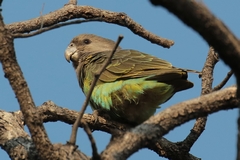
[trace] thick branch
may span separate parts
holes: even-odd
[[[0,58],[5,76],[8,79],[11,86],[13,90],[14,91],[20,105],[21,110],[24,116],[25,121],[30,131],[33,140],[40,155],[45,159],[50,159],[54,157],[52,153],[53,153],[53,147],[48,138],[45,129],[44,129],[41,117],[37,114],[35,105],[33,101],[32,97],[19,65],[18,64],[16,59],[15,52],[13,46],[13,40],[10,33],[4,28],[4,26],[1,15],[0,16],[0,43],[1,41],[0,48]]]
[[[88,6],[87,6],[66,5],[66,6],[58,10],[54,11],[50,13],[37,18],[21,22],[10,24],[6,26],[12,34],[19,33],[27,33],[40,29],[42,25],[42,27],[48,27],[69,20],[79,18],[90,19],[95,18],[99,18],[99,21],[103,21],[108,23],[112,23],[129,28],[132,32],[148,40],[153,43],[163,46],[163,47],[170,48],[174,43],[172,40],[168,40],[155,35],[150,32],[146,30],[140,25],[134,21],[124,13],[120,13],[103,10]]]
[[[224,62],[230,66],[237,78],[237,83],[240,87],[240,64],[239,66],[240,58],[240,43],[238,39],[234,35],[224,24],[224,23],[214,16],[203,4],[196,1],[188,0],[149,0],[155,5],[160,5],[164,7],[174,14],[186,24],[191,27],[196,31],[217,51]],[[238,92],[239,94],[239,89]]]
[[[180,103],[168,108],[154,116],[153,116],[147,121],[126,133],[122,136],[118,137],[111,141],[107,148],[100,156],[104,159],[124,159],[128,158],[131,154],[144,147],[144,141],[154,141],[160,138],[174,128],[192,119],[204,116],[222,110],[237,108],[240,102],[240,101],[236,96],[236,87],[230,87],[220,91],[215,92],[187,101]]]
[[[20,105],[21,110],[23,114],[25,122],[27,125],[31,134],[32,139],[37,150],[38,155],[40,155],[39,159],[47,159],[52,160],[59,159],[89,159],[83,154],[77,150],[72,148],[71,146],[58,144],[52,145],[48,137],[44,128],[41,114],[38,113],[30,93],[29,89],[21,71],[20,67],[17,62],[13,45],[13,40],[10,33],[6,29],[5,30],[1,15],[0,13],[0,59],[5,75],[9,82],[17,98]],[[17,142],[25,143],[23,140]],[[23,146],[22,150],[26,152]],[[71,152],[73,154],[67,154]]]
[[[157,139],[156,142],[148,141],[146,147],[150,149],[155,151],[158,155],[164,157],[168,159],[175,160],[199,160],[201,159],[194,156],[189,153],[184,151],[181,145],[180,147],[178,143],[174,143],[164,138],[159,138],[161,139]]]
[[[59,106],[58,106],[51,101],[47,101],[49,102],[46,102],[42,105],[38,107],[38,112],[44,116],[42,117],[44,122],[52,122],[61,121],[71,125],[75,122],[78,115],[78,112],[70,110],[67,108],[63,108]],[[83,120],[87,123],[92,130],[100,130],[109,133],[113,133],[115,129],[116,130],[124,131],[130,128],[131,127],[114,121],[105,119],[99,116],[98,115],[97,121],[92,114],[84,114],[83,116]],[[83,126],[83,122],[81,122],[80,124],[81,128]]]
[[[69,124],[73,124],[75,121],[77,116],[77,112],[69,110],[70,109],[60,107],[54,104],[53,102],[49,101],[50,102],[45,102],[43,105],[38,107],[39,111],[43,114],[43,118],[45,122],[54,121],[61,121]],[[156,152],[161,156],[167,157],[170,158],[179,157],[180,160],[182,156],[183,157],[185,157],[185,160],[196,159],[198,159],[186,152],[185,152],[183,156],[183,152],[179,152],[177,151],[181,150],[182,145],[176,144],[170,142],[166,144],[166,139],[162,138],[163,139],[164,143],[161,143],[163,142],[158,140],[161,139],[161,138],[157,138],[156,141],[148,141],[147,145],[145,146],[151,149],[152,149]],[[114,133],[114,130],[121,131],[125,131],[129,129],[130,129],[130,127],[116,122],[104,119],[98,116],[98,120],[95,124],[95,120],[93,116],[89,114],[84,114],[83,118],[89,125],[93,130],[99,130],[104,131],[110,133]],[[223,103],[219,106],[219,110],[224,105],[229,102],[229,106],[230,105],[238,103],[236,97],[232,99],[231,100],[232,96],[224,97],[225,94],[230,95],[234,95],[235,91],[236,91],[236,87],[231,87],[226,90],[225,90],[217,92],[219,94],[212,93],[208,95],[210,96],[205,96],[206,100],[201,97],[200,99],[195,99],[195,100],[193,104],[194,105],[198,104],[202,106],[201,101],[209,103],[216,103],[220,102]],[[184,104],[180,103],[174,107],[178,108],[182,107],[185,103]],[[220,101],[219,100],[221,96],[225,98],[225,103],[224,100]],[[215,101],[215,95],[218,99],[218,101],[216,102]],[[212,112],[209,108],[208,112],[210,113]],[[169,148],[165,146],[170,146],[168,145],[172,146]],[[190,102],[188,105],[191,106]],[[171,111],[174,112],[174,109]],[[211,106],[213,105],[215,104],[211,104]],[[188,109],[187,105],[186,108]],[[228,107],[231,108],[231,106]],[[181,109],[184,110],[184,108]],[[181,157],[179,155],[181,154]],[[202,108],[205,109],[207,108]]]
[[[61,121],[69,124],[72,125],[75,121],[78,115],[78,112],[70,110],[67,108],[63,108],[59,106],[58,106],[51,101],[47,101],[49,102],[46,102],[42,105],[38,107],[38,112],[43,115],[43,118],[44,122],[52,122]],[[98,116],[96,120],[93,115],[89,114],[84,114],[79,127],[83,127],[83,121],[87,122],[87,123],[93,131],[94,130],[98,130],[113,134],[121,132],[122,133],[125,131],[129,130],[131,127],[125,124],[119,123],[111,120],[105,119],[99,116]],[[159,139],[155,142],[150,142],[146,144],[146,147],[150,149],[155,151],[159,156],[174,158],[178,157],[181,153],[181,146],[169,141],[164,138],[160,138],[162,139]],[[184,153],[184,160],[187,160],[198,159],[193,156],[187,153]]]
[[[33,143],[29,135],[24,131],[23,123],[23,117],[22,112],[18,111],[18,112],[11,113],[2,111],[0,111],[0,145],[2,149],[6,151],[11,159],[17,159],[21,160],[23,156],[24,157],[29,160],[39,160],[39,156]]]

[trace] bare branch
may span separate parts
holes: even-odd
[[[20,105],[20,107],[25,119],[25,121],[30,131],[32,138],[37,149],[42,158],[47,159],[53,159],[58,157],[54,154],[53,147],[53,146],[48,138],[47,134],[44,128],[41,117],[36,111],[36,108],[29,89],[27,83],[24,78],[20,67],[16,59],[15,52],[13,46],[13,40],[10,33],[4,28],[4,24],[2,20],[2,16],[0,14],[0,39],[1,43],[0,50],[0,58],[5,76],[8,79],[11,86],[17,98]]]
[[[61,121],[71,125],[72,124],[74,123],[78,115],[79,114],[75,111],[70,110],[67,108],[63,108],[59,106],[58,106],[51,101],[49,101],[42,104],[44,105],[38,106],[38,112],[43,115],[43,118],[44,122],[50,122]],[[131,127],[125,124],[123,124],[116,122],[112,120],[105,119],[99,116],[97,123],[91,114],[84,114],[79,127],[83,127],[83,121],[85,121],[89,125],[92,130],[100,130],[111,134],[115,134],[117,132],[121,132],[121,134],[130,129]],[[156,140],[156,142],[147,142],[146,147],[150,149],[155,151],[160,156],[173,158],[175,157],[179,157],[182,146],[179,146],[179,145],[169,141],[168,140],[164,138],[159,138],[161,139]],[[195,160],[193,156],[187,153],[184,153],[185,160],[190,160],[194,159]]]
[[[94,18],[94,19],[78,20],[67,22],[53,25],[48,27],[42,28],[39,29],[39,30],[29,33],[23,34],[25,33],[19,33],[13,34],[11,35],[15,38],[26,38],[40,34],[44,32],[59,28],[65,26],[75,24],[79,24],[87,22],[100,21],[99,18]]]
[[[88,104],[93,90],[100,76],[107,66],[108,65],[111,63],[111,60],[116,50],[120,43],[123,38],[123,36],[119,36],[117,41],[110,55],[107,59],[105,64],[103,66],[99,71],[100,72],[95,73],[94,78],[92,82],[91,86],[87,95],[84,103],[79,113],[79,115],[72,128],[72,131],[70,139],[68,143],[69,144],[75,145],[76,141],[76,137],[79,124],[80,124],[80,120],[81,120],[84,113],[86,109]]]
[[[78,18],[91,19],[95,18],[99,18],[99,21],[101,21],[109,23],[117,24],[121,26],[126,27],[132,31],[134,33],[148,40],[152,43],[154,43],[162,46],[168,48],[169,48],[175,43],[171,40],[168,40],[155,35],[145,29],[139,24],[134,21],[124,13],[110,12],[112,11],[103,10],[88,6],[67,5],[62,8],[58,10],[52,12],[41,17],[45,20],[44,21],[43,28],[51,26],[69,20]],[[13,23],[6,26],[9,31],[13,34],[26,33],[28,33],[32,31],[39,30],[41,27],[42,19],[39,17],[37,18],[21,22]]]
[[[209,93],[212,92],[213,74],[214,68],[219,59],[217,55],[212,47],[210,47],[209,50],[207,58],[202,71],[202,90],[201,95],[204,95]],[[189,135],[183,141],[178,144],[182,146],[182,149],[180,149],[186,151],[184,152],[189,152],[194,143],[195,143],[200,136],[204,130],[206,125],[207,119],[207,117],[198,117]]]
[[[59,106],[58,106],[51,101],[47,101],[42,105],[37,107],[39,114],[42,114],[43,121],[46,122],[50,122],[48,121],[54,122],[59,121],[64,122],[71,125],[76,121],[78,114],[79,116],[78,112],[70,110],[67,108],[63,108]],[[89,114],[84,114],[82,119],[86,122],[88,123],[89,127],[93,130],[100,130],[109,133],[113,133],[114,131],[112,130],[119,130],[124,131],[130,128],[131,127],[114,121],[105,119],[99,116],[98,117],[98,121],[96,121],[93,115]],[[79,126],[81,127],[83,126],[82,121]]]
[[[28,127],[31,134],[32,139],[35,146],[40,159],[46,159],[53,160],[61,158],[66,159],[89,159],[82,153],[78,150],[73,150],[71,146],[59,144],[53,145],[48,138],[47,134],[43,125],[42,115],[38,113],[32,98],[27,84],[25,80],[21,71],[20,67],[17,62],[13,45],[13,40],[10,33],[4,27],[1,14],[0,15],[0,42],[1,40],[0,49],[0,60],[2,64],[4,73],[6,78],[8,79],[11,86],[17,98],[20,105],[20,108],[24,116],[24,120]],[[23,140],[18,142],[23,143]],[[73,154],[67,154],[71,152]],[[22,150],[25,151],[25,149]]]
[[[216,91],[219,90],[226,84],[233,74],[233,71],[229,71],[226,76],[221,83],[214,87],[212,91]]]
[[[112,140],[105,150],[102,152],[101,157],[103,159],[124,159],[128,158],[131,154],[144,147],[144,143],[147,141],[155,141],[160,138],[165,134],[166,134],[175,127],[180,125],[192,119],[205,116],[212,113],[222,110],[237,108],[240,102],[240,99],[237,99],[236,92],[236,87],[230,87],[220,91],[209,93],[211,94],[204,95],[197,98],[180,103],[172,106],[159,113],[155,116],[153,116],[142,124],[134,128],[127,132],[122,136],[120,136]]]
[[[217,92],[211,93],[203,97],[197,98],[194,100],[190,100],[192,103],[179,103],[173,108],[169,114],[171,114],[177,117],[174,111],[175,107],[180,109],[182,106],[181,112],[185,114],[180,116],[180,117],[185,115],[188,116],[188,112],[184,113],[186,108],[190,110],[188,107],[194,105],[194,106],[199,105],[198,109],[199,108],[204,107],[201,109],[209,113],[213,113],[213,110],[205,107],[215,108],[213,107],[217,106],[219,110],[232,108],[232,104],[236,108],[239,101],[236,97],[235,93],[236,91],[236,87],[231,87]],[[43,105],[38,107],[39,111],[43,114],[43,118],[45,122],[52,121],[57,121],[59,120],[66,123],[71,124],[75,122],[77,115],[78,115],[76,111],[72,111],[66,108],[63,108],[56,105],[50,101],[43,104]],[[185,152],[183,156],[181,152],[176,152],[184,148],[179,143],[175,144],[171,142],[166,143],[167,140],[163,138],[163,143],[159,140],[162,139],[158,137],[152,141],[147,140],[147,145],[144,141],[145,146],[155,151],[161,156],[173,158],[174,157],[180,157],[178,158],[184,157],[189,157],[184,160],[189,160],[193,158],[189,153]],[[84,114],[83,118],[89,125],[91,129],[104,131],[110,133],[114,133],[114,130],[127,131],[131,127],[120,123],[98,117],[99,122],[98,120],[95,124],[95,120],[93,116],[89,114]],[[201,113],[199,115],[200,117],[203,111],[197,111],[196,110],[196,114],[199,112]],[[167,121],[171,123],[171,120]],[[130,141],[128,146],[130,146]],[[214,100],[217,98],[217,101]],[[208,107],[208,103],[210,104]],[[215,111],[218,109],[214,109]],[[184,105],[186,104],[189,106]],[[204,102],[204,104],[201,103]]]
[[[226,64],[228,64],[233,71],[236,76],[238,86],[240,86],[240,64],[239,66],[240,58],[240,42],[234,34],[227,28],[225,24],[213,15],[203,4],[196,1],[184,0],[177,0],[179,1],[171,0],[150,0],[152,4],[156,5],[160,5],[164,7],[174,14],[186,24],[191,27],[201,35],[208,43],[211,46],[215,49]],[[240,90],[238,90],[238,94],[240,97]]]
[[[198,115],[201,116],[202,114],[215,112],[218,110],[229,109],[234,107],[237,108],[239,101],[236,97],[236,87],[230,87],[223,90],[206,95],[199,98],[182,103],[172,106],[170,111],[165,111],[161,114],[153,117],[150,119],[154,118],[153,120],[157,118],[157,121],[153,124],[158,124],[163,125],[158,122],[164,120],[164,116],[160,119],[158,119],[166,114],[175,116],[172,118],[175,119],[174,117],[181,117],[188,116],[188,110],[192,110],[191,105],[196,107],[192,107],[198,109],[194,111],[197,117],[197,112],[201,113]],[[69,110],[69,109],[56,106],[52,101],[44,103],[42,106],[38,107],[38,114],[42,114],[45,122],[50,121],[57,121],[59,120],[71,124],[73,124],[77,116],[77,112]],[[86,113],[83,117],[84,121],[85,119],[90,125],[91,123],[91,128],[98,129],[105,131],[107,129],[102,126],[107,126],[121,130],[125,130],[129,128],[129,127],[119,123],[105,120],[99,117],[99,124],[95,124],[93,116]],[[162,138],[157,137],[153,142],[148,141],[147,147],[156,151],[159,150],[158,155],[162,148],[162,153],[164,157],[170,157],[171,152],[164,148],[170,145],[170,149],[177,144],[167,144],[165,145],[158,140]],[[136,131],[134,134],[135,136],[142,135],[147,131],[143,130],[139,135],[137,130],[132,129],[131,132]],[[154,135],[154,133],[149,134],[145,134],[150,136]],[[129,140],[128,146],[128,148],[131,144]],[[177,118],[174,122],[179,122]],[[164,144],[167,140],[163,139]],[[177,114],[182,113],[181,116],[177,115]],[[156,148],[153,148],[153,145],[156,145]],[[171,120],[167,121],[168,124]],[[177,110],[176,114],[174,110]],[[189,115],[191,117],[193,113]],[[100,125],[103,128],[99,128]],[[129,132],[125,133],[129,135]],[[165,127],[161,129],[166,129]],[[191,159],[191,157],[193,156],[189,155]],[[190,160],[189,158],[185,160]],[[217,98],[217,101],[214,100]],[[185,156],[187,156],[187,152],[186,154]],[[200,107],[195,106],[197,105]],[[159,125],[154,125],[157,126]],[[131,137],[134,138],[136,137]]]
[[[6,151],[11,159],[22,159],[23,156],[27,159],[34,159],[38,160],[39,155],[38,154],[34,145],[30,137],[24,130],[23,121],[23,117],[22,112],[18,111],[18,112],[11,113],[2,111],[0,111],[0,122],[1,126],[0,131],[0,144],[2,149]]]
[[[202,75],[202,88],[201,95],[204,95],[209,93],[212,92],[213,75],[214,68],[216,64],[219,60],[218,54],[215,51],[213,47],[210,47],[209,50],[207,58],[203,68]]]
[[[163,138],[158,139],[154,142],[150,141],[146,141],[147,144],[146,147],[154,151],[160,156],[164,157],[168,159],[177,160],[200,160],[200,158],[198,158],[183,150],[182,149],[183,147],[177,143],[175,143],[171,142],[166,139],[162,137]]]
[[[92,151],[92,155],[93,155],[92,159],[96,160],[100,159],[100,157],[97,150],[96,143],[94,139],[91,131],[87,123],[83,120],[82,119],[83,127],[84,129],[87,134],[88,137],[91,143]]]
[[[12,159],[17,159],[36,160],[40,160],[41,158],[39,154],[39,152],[36,148],[34,143],[29,135],[24,130],[24,119],[21,111],[14,112],[12,113],[1,111],[0,112],[0,125],[1,123],[0,132],[0,144],[1,148],[7,152],[11,158]],[[90,158],[78,151],[71,152],[68,150],[72,149],[68,146],[59,144],[54,144],[53,146],[55,150],[59,154],[61,158],[59,159],[67,159],[86,160],[90,160]],[[44,113],[38,110],[38,114]],[[52,107],[49,107],[49,110],[52,111]],[[50,116],[46,114],[47,117],[51,117]],[[73,154],[68,154],[71,153]]]

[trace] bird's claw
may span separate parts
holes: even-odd
[[[96,123],[98,121],[99,111],[100,110],[94,110],[92,116],[93,114],[94,119],[94,123]]]

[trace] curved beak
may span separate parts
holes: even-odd
[[[71,61],[71,57],[77,50],[78,49],[74,46],[68,46],[66,50],[65,51],[65,58],[69,63]]]

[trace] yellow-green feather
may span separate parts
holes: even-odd
[[[140,78],[125,80],[121,80],[114,82],[101,84],[96,86],[95,87],[92,93],[91,99],[92,99],[94,103],[109,111],[111,107],[115,107],[113,105],[112,95],[116,92],[121,93],[122,96],[115,94],[115,97],[118,99],[119,103],[123,103],[123,101],[127,100],[136,104],[138,104],[140,95],[143,95],[145,91],[154,89],[154,91],[156,87],[156,94],[161,96],[155,100],[160,104],[164,102],[168,99],[173,95],[173,87],[170,85],[151,80],[145,80],[150,77],[146,77],[144,78]],[[84,85],[84,93],[87,94],[89,90],[90,86],[86,85]],[[153,107],[157,107],[159,106],[155,106]]]

